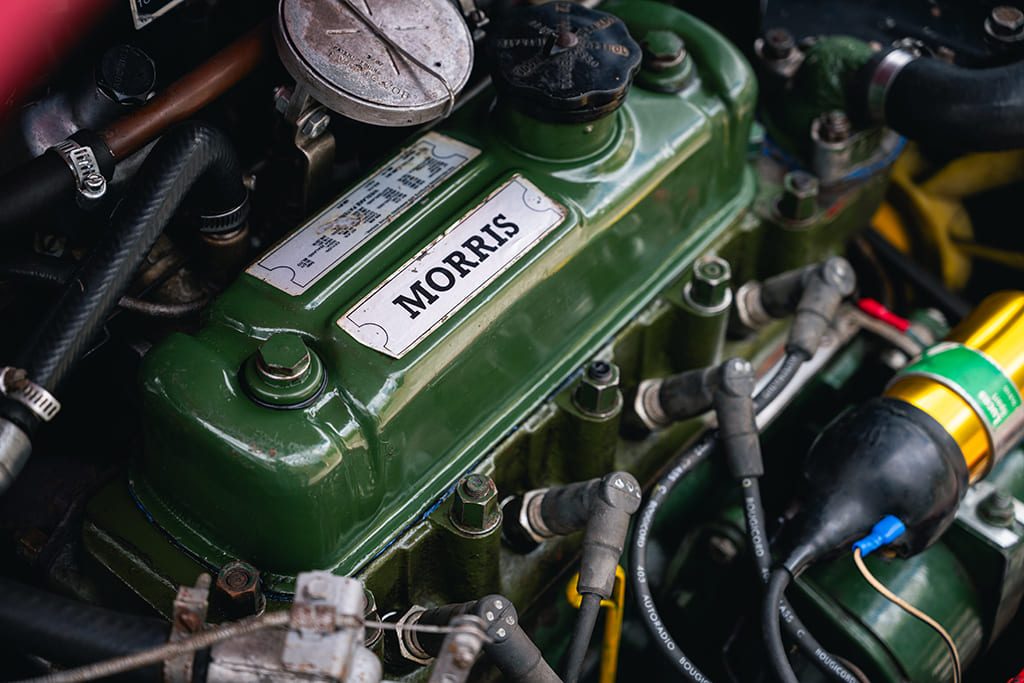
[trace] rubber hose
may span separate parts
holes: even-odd
[[[929,145],[956,152],[981,151],[997,151],[1024,147],[1024,62],[987,69],[969,69],[932,58],[917,58],[902,68],[889,87],[885,99],[885,123],[906,137]]]
[[[73,197],[75,190],[75,178],[66,162],[55,152],[49,151],[23,165],[7,172],[0,180],[0,233],[6,233],[26,225],[49,207],[56,199]]]
[[[225,135],[205,123],[192,122],[172,130],[159,141],[144,163],[114,219],[114,227],[82,264],[76,279],[65,288],[51,311],[32,337],[16,366],[26,370],[30,379],[54,393],[92,341],[144,259],[191,189],[198,184],[204,185],[204,197],[215,197],[224,202],[223,211],[235,209],[246,192],[241,182],[241,168],[236,154]],[[30,436],[38,426],[38,419],[19,404],[6,400],[0,407],[0,414],[19,424]]]
[[[0,577],[0,637],[15,649],[64,665],[79,665],[130,654],[167,643],[170,626],[162,620],[119,613],[68,599]],[[162,680],[158,666],[136,672],[133,680]]]

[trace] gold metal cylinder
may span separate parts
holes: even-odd
[[[898,375],[885,392],[885,396],[902,400],[922,410],[942,425],[958,444],[968,467],[972,482],[984,476],[998,460],[1024,436],[1024,407],[1019,396],[1024,389],[1024,292],[1006,291],[989,296],[947,336],[946,342],[930,349]],[[933,362],[941,352],[956,352],[959,344],[975,353],[948,357],[944,366]],[[985,391],[982,386],[999,390]]]

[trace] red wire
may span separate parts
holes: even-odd
[[[894,313],[888,309],[882,304],[876,300],[869,298],[861,298],[858,302],[858,307],[864,312],[870,316],[881,321],[902,332],[906,332],[910,326],[910,321]]]

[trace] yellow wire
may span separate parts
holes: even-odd
[[[858,569],[864,578],[877,592],[912,616],[923,622],[937,632],[943,640],[949,651],[953,662],[953,683],[962,683],[962,673],[960,657],[955,642],[947,631],[935,620],[910,604],[891,591],[874,576],[867,567],[863,559],[860,548],[854,550],[854,560]]]

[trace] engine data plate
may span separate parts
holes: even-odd
[[[391,126],[417,125],[434,119],[445,113],[450,101],[449,91],[440,76],[456,95],[468,81],[473,62],[473,42],[469,29],[454,3],[449,0],[281,0],[275,36],[278,51],[283,63],[297,82],[306,87],[314,98],[332,110],[361,122]],[[381,37],[382,33],[421,63],[415,64]]]
[[[436,132],[430,132],[405,149],[374,173],[337,199],[304,226],[287,237],[248,268],[246,272],[295,297],[302,294],[343,261],[346,257],[380,230],[404,213],[407,209],[480,154],[479,149]]]
[[[533,183],[516,174],[481,203],[426,247],[338,320],[338,325],[361,343],[394,358],[401,358],[419,342],[469,302],[478,293],[515,263],[566,217],[566,209],[539,190]]]

